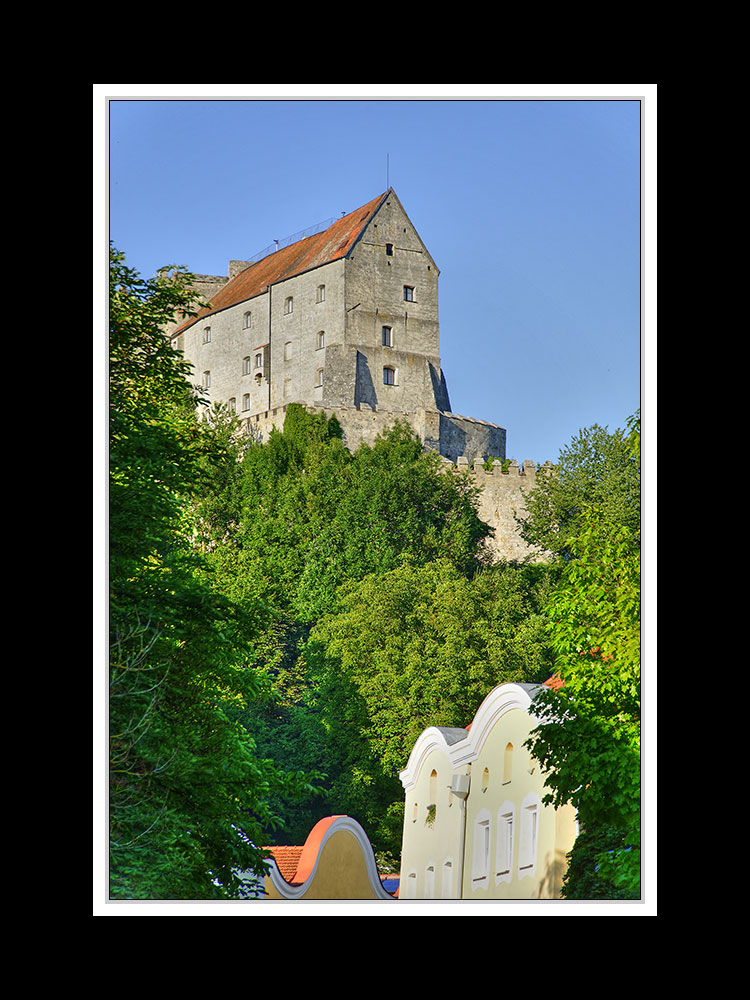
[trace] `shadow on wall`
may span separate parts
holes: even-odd
[[[444,374],[441,369],[439,374],[434,366],[430,363],[429,368],[435,402],[438,410],[446,412],[451,412],[451,406],[446,382]]]
[[[373,410],[377,410],[377,395],[367,360],[365,356],[357,350],[355,391],[354,396],[354,404],[357,409],[362,405],[369,406]]]
[[[563,877],[567,869],[567,862],[566,855],[560,851],[556,851],[552,860],[548,860],[545,872],[539,883],[538,892],[536,898],[543,899],[559,899],[562,886]]]

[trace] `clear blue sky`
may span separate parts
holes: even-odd
[[[180,99],[180,93],[202,95],[181,85],[164,91],[177,99],[147,99],[160,93],[143,85],[95,85],[113,99],[108,116],[107,235],[145,277],[167,264],[181,264],[198,273],[226,274],[229,259],[246,259],[279,239],[356,208],[392,186],[439,268],[441,357],[454,412],[492,421],[506,428],[508,458],[554,461],[580,429],[597,423],[615,430],[641,405],[641,104],[636,98],[652,85],[633,85],[620,97],[567,99],[480,99],[476,97],[397,99],[240,99]]]

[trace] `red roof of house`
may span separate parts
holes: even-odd
[[[252,298],[266,291],[268,286],[344,257],[350,252],[365,227],[387,196],[387,191],[360,208],[342,217],[321,233],[306,237],[269,255],[238,274],[218,291],[211,299],[210,304],[175,330],[173,336],[183,331],[202,318]]]
[[[303,846],[276,846],[263,848],[270,852],[277,865],[282,876],[289,884],[294,884],[299,860],[303,850]]]

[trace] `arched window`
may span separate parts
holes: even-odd
[[[211,326],[206,326],[203,331],[203,344],[211,342]]]
[[[251,373],[251,358],[248,356],[243,359],[243,374],[246,375]]]
[[[321,302],[325,301],[325,285],[318,285],[316,292],[316,301]]]
[[[317,333],[316,340],[316,349],[321,349],[325,347],[325,332],[322,330]]]
[[[284,346],[284,359],[287,360],[291,359],[293,352],[293,346],[292,342],[286,342]]]
[[[505,784],[510,782],[512,777],[513,749],[513,745],[509,742],[506,746],[504,753],[503,782]]]
[[[386,385],[396,385],[396,376],[395,369],[387,366],[383,368],[383,383]]]
[[[452,859],[448,858],[443,862],[442,869],[442,879],[441,894],[442,898],[447,899],[453,898],[454,894],[453,883],[453,864]]]
[[[437,797],[437,772],[434,768],[431,772],[429,780],[429,798],[431,804],[435,804]]]
[[[291,314],[293,311],[293,298],[294,297],[290,296],[285,299],[284,308],[284,314]]]
[[[484,794],[486,792],[489,784],[489,779],[490,775],[489,768],[485,767],[482,774],[481,790]]]
[[[211,380],[211,376],[210,371],[204,371],[202,378],[202,386],[204,390],[210,388]]]
[[[324,382],[324,368],[319,368],[316,373],[316,386],[323,386]]]
[[[252,315],[249,311],[245,313],[243,319],[243,327],[247,329],[251,327],[251,321]]]
[[[255,368],[263,368],[263,355],[261,351],[260,353],[256,353],[255,358]]]
[[[250,409],[250,394],[244,394],[243,397],[243,404],[242,406],[244,412]]]
[[[424,897],[430,899],[435,897],[435,868],[434,864],[429,864],[425,870],[425,882]]]

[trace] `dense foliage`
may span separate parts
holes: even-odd
[[[236,718],[259,692],[250,640],[254,626],[243,610],[213,588],[191,542],[185,513],[202,484],[201,467],[212,448],[211,436],[195,415],[196,397],[189,387],[189,370],[160,331],[177,309],[190,307],[190,276],[178,270],[171,279],[144,281],[125,265],[123,255],[113,249],[110,261],[110,450],[109,523],[110,643],[109,700],[110,746],[110,896],[117,899],[175,899],[235,897],[241,887],[238,870],[261,871],[260,832],[276,821],[267,801],[272,788],[291,794],[300,784],[296,777],[287,779],[256,753],[255,744]]]
[[[362,823],[383,865],[398,870],[404,795],[398,776],[419,733],[429,725],[466,725],[493,686],[507,681],[542,682],[556,671],[565,685],[539,698],[540,724],[529,745],[548,773],[549,802],[575,804],[585,831],[575,848],[564,892],[571,898],[632,898],[639,893],[640,744],[640,498],[639,423],[634,420],[628,433],[595,427],[580,433],[529,497],[524,537],[554,555],[545,566],[490,562],[484,545],[490,530],[477,515],[477,491],[468,476],[444,469],[404,424],[351,453],[336,421],[291,404],[283,427],[262,444],[241,431],[236,417],[220,406],[209,407],[190,386],[190,369],[160,332],[176,309],[189,310],[191,276],[178,269],[167,279],[141,281],[114,250],[111,263],[110,455],[110,872],[113,898],[145,899],[235,897],[242,891],[238,871],[261,871],[263,844],[303,842],[317,818],[343,812]]]
[[[338,424],[292,404],[287,410],[283,431],[237,452],[232,464],[233,500],[217,505],[213,496],[205,496],[199,510],[209,560],[226,594],[249,608],[262,609],[266,625],[254,646],[266,670],[267,698],[262,708],[242,717],[245,725],[274,760],[321,776],[320,795],[295,806],[279,801],[288,838],[302,842],[317,817],[345,811],[361,822],[379,853],[397,866],[404,792],[397,777],[420,730],[440,719],[449,724],[466,724],[492,686],[507,680],[543,680],[553,667],[539,616],[549,578],[548,570],[486,564],[484,542],[490,530],[477,516],[476,490],[467,476],[443,471],[436,456],[425,452],[409,428],[402,425],[352,453],[343,446]]]
[[[529,747],[550,773],[547,801],[559,805],[568,802],[576,806],[580,823],[592,842],[604,831],[616,831],[623,843],[598,860],[610,883],[638,897],[640,857],[640,725],[641,703],[639,490],[634,489],[640,474],[640,429],[637,415],[628,434],[616,433],[613,445],[621,456],[620,464],[612,464],[613,495],[621,483],[628,482],[629,503],[619,506],[604,488],[605,504],[590,503],[590,493],[568,494],[566,510],[573,511],[566,534],[558,537],[567,562],[546,609],[547,627],[556,658],[556,672],[564,683],[557,691],[548,691],[536,701],[541,724],[532,734]],[[569,877],[569,895],[581,891]],[[540,496],[538,510],[546,498]]]

